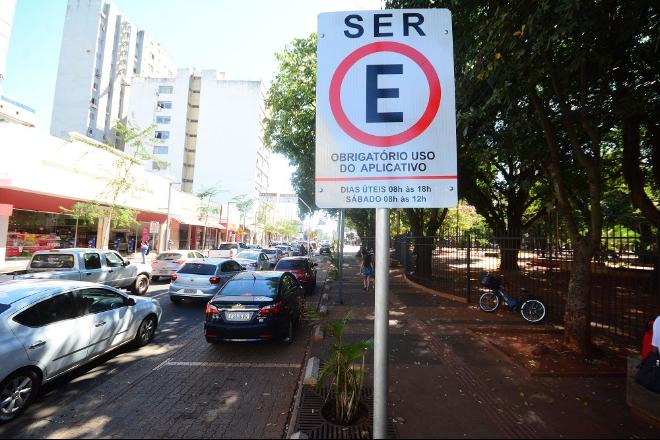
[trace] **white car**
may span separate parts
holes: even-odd
[[[176,273],[187,262],[193,259],[205,258],[203,254],[198,251],[190,250],[169,250],[158,255],[158,257],[152,261],[152,280],[157,282],[160,277],[165,277],[170,278],[172,274]]]
[[[148,344],[153,338],[162,314],[158,301],[150,298],[130,296],[110,286],[79,281],[31,280],[11,280],[0,285],[0,384],[0,424],[9,421],[21,414],[34,399],[43,384],[104,354],[122,345],[132,342],[138,347]]]
[[[244,269],[251,271],[270,270],[271,268],[270,260],[267,255],[267,254],[261,251],[246,250],[237,254],[233,259],[240,264]]]

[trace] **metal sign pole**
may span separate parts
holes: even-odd
[[[389,208],[377,208],[376,213],[375,278],[375,311],[374,334],[374,394],[373,401],[374,405],[373,434],[374,439],[386,439],[387,413],[388,381],[388,332],[389,318],[388,314],[389,290]]]
[[[338,246],[338,260],[339,266],[338,270],[339,282],[339,303],[342,304],[344,303],[343,296],[343,262],[344,258],[343,249],[343,242],[345,214],[345,210],[341,208],[339,217]]]

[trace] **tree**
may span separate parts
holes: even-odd
[[[590,349],[590,260],[601,242],[604,175],[603,152],[611,145],[628,153],[628,185],[635,204],[646,209],[645,215],[652,221],[655,211],[649,207],[655,203],[642,183],[633,181],[640,168],[647,178],[655,168],[635,161],[641,151],[649,151],[657,129],[657,105],[653,104],[657,93],[657,12],[649,0],[630,3],[619,0],[600,2],[575,2],[568,0],[530,2],[517,1],[496,3],[441,1],[390,1],[387,5],[401,7],[451,7],[453,14],[458,44],[456,52],[470,54],[457,68],[477,85],[487,83],[486,92],[476,105],[493,100],[506,114],[519,110],[529,116],[530,127],[543,135],[543,149],[539,148],[545,174],[550,183],[555,202],[573,246],[573,258],[566,306],[564,342],[582,353]],[[622,145],[610,136],[618,128],[622,130]],[[515,139],[523,139],[518,132]]]
[[[141,130],[131,125],[118,122],[114,129],[119,143],[127,147],[129,153],[119,151],[113,146],[90,141],[86,138],[76,136],[74,140],[84,142],[97,148],[101,148],[114,154],[115,158],[112,165],[112,174],[106,177],[107,182],[104,189],[93,202],[77,202],[69,211],[75,219],[98,219],[101,227],[101,237],[99,245],[103,249],[107,248],[111,227],[118,228],[124,228],[131,227],[136,224],[137,210],[126,206],[127,203],[137,192],[147,190],[145,184],[135,174],[136,169],[141,169],[145,160],[152,160],[157,162],[161,167],[165,167],[167,163],[160,160],[151,153],[154,126]]]
[[[205,249],[206,241],[207,225],[209,216],[214,215],[221,215],[222,211],[222,208],[215,204],[213,200],[219,194],[224,191],[217,187],[210,187],[202,189],[196,196],[200,199],[200,204],[198,207],[198,213],[199,217],[204,219],[204,226],[202,238],[202,249]]]
[[[245,194],[243,194],[233,198],[237,209],[241,213],[243,223],[242,228],[239,235],[242,242],[244,239],[243,235],[246,230],[246,218],[247,214],[251,211],[253,206],[256,200]]]
[[[265,102],[269,116],[264,119],[266,145],[285,156],[297,169],[290,180],[297,195],[314,208],[315,191],[314,173],[315,165],[316,83],[316,34],[311,34],[308,38],[296,39],[281,52],[276,55],[279,65],[279,70],[267,94]],[[301,202],[299,208],[303,210]]]

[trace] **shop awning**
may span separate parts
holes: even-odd
[[[196,218],[186,218],[179,216],[173,216],[170,218],[180,224],[184,224],[196,226],[205,226],[204,220],[200,220]],[[212,221],[208,221],[206,224],[206,228],[212,228],[216,229],[225,230],[226,228],[224,225],[216,223]]]

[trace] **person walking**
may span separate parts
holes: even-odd
[[[146,256],[149,250],[149,246],[148,242],[144,241],[141,242],[141,247],[142,263],[145,264],[146,264]]]
[[[361,273],[363,277],[363,287],[364,291],[368,290],[370,286],[371,279],[374,278],[374,269],[373,256],[363,247],[362,252]]]

